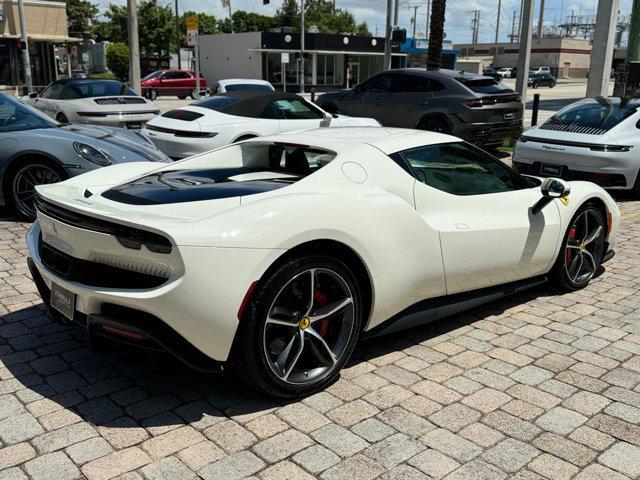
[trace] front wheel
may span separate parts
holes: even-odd
[[[11,188],[9,201],[19,215],[30,220],[36,219],[36,212],[34,203],[35,195],[35,186],[39,185],[55,183],[63,180],[65,176],[59,169],[45,163],[37,162],[24,165],[18,168],[10,181]]]
[[[562,247],[553,269],[554,280],[563,288],[570,291],[574,291],[585,287],[594,276],[600,266],[603,257],[606,232],[605,222],[601,212],[593,205],[587,204],[578,211],[573,218],[564,237]]]
[[[301,255],[286,262],[261,281],[250,301],[245,314],[241,320],[231,358],[232,369],[247,383],[270,395],[285,398],[290,398],[307,395],[325,387],[333,381],[349,358],[357,341],[361,327],[362,315],[361,297],[356,279],[348,266],[336,258],[320,255]]]
[[[147,91],[147,98],[152,101],[154,101],[158,96],[159,95],[157,90],[152,88]]]
[[[532,88],[537,89],[539,85],[537,82],[535,82],[532,84]]]

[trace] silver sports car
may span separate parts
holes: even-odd
[[[165,162],[171,161],[139,133],[125,129],[83,125],[63,125],[34,108],[7,94],[0,93],[0,206],[7,205],[14,208],[21,215],[32,219],[35,215],[33,201],[35,185],[52,183],[111,164],[146,161]]]
[[[121,127],[138,130],[148,121],[160,113],[157,107],[150,101],[138,95],[125,85],[118,81],[105,79],[64,79],[53,82],[41,92],[22,97],[23,101],[37,108],[62,123],[85,123]]]

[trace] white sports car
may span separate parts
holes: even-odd
[[[213,85],[210,91],[210,95],[216,95],[222,93],[245,90],[275,91],[275,90],[271,83],[267,81],[258,79],[240,79],[236,78],[234,79],[226,79],[220,80]]]
[[[169,111],[149,122],[142,132],[163,152],[173,159],[181,159],[236,142],[259,136],[316,128],[329,123],[333,126],[381,126],[376,120],[369,118],[351,117],[340,115],[333,116],[296,94],[271,91],[247,90],[225,93],[206,98],[181,108]]]
[[[115,80],[101,79],[62,79],[52,83],[41,92],[25,96],[21,100],[37,108],[62,123],[79,123],[118,127],[140,130],[145,123],[160,113],[157,107],[150,101],[138,95],[121,82]]]
[[[640,137],[638,127],[640,120],[640,99],[622,101],[618,98],[606,98],[600,97],[583,99],[562,109],[547,121],[526,131],[516,145],[513,158],[515,168],[522,173],[544,176],[559,177],[570,180],[588,180],[609,189],[632,189],[636,194],[640,194]]]
[[[387,128],[324,128],[250,140],[159,168],[148,163],[115,165],[61,183],[37,187],[38,218],[27,234],[30,268],[41,295],[56,318],[86,325],[92,338],[106,337],[169,352],[200,370],[227,364],[249,383],[267,393],[285,397],[304,395],[322,388],[336,377],[360,338],[411,327],[552,279],[570,291],[586,286],[612,254],[620,217],[616,204],[604,190],[591,183],[524,177],[483,151],[450,136],[437,133]]]

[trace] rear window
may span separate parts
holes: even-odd
[[[163,114],[162,117],[180,120],[185,121],[192,121],[197,119],[203,116],[203,114],[186,110],[177,109],[175,110],[171,110]]]
[[[489,94],[506,93],[512,93],[513,90],[497,80],[490,78],[475,78],[457,77],[456,80],[475,93],[485,93]]]
[[[607,131],[619,124],[626,119],[636,113],[640,105],[640,101],[634,101],[622,104],[620,101],[614,101],[604,98],[599,98],[595,99],[587,99],[575,103],[564,108],[548,120],[545,124],[552,124],[583,127],[588,127]]]
[[[226,91],[229,92],[245,90],[258,90],[269,91],[273,90],[267,85],[261,84],[233,84],[231,85],[226,85],[225,88]]]
[[[234,98],[230,97],[216,96],[212,96],[214,97],[209,97],[202,100],[196,101],[190,105],[219,111],[223,107],[230,105],[237,102],[238,100]]]
[[[320,169],[332,161],[336,156],[335,152],[302,145],[283,143],[266,144],[250,142],[241,145],[243,167],[254,168],[259,170],[287,174],[304,177]]]

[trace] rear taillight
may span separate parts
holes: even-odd
[[[218,132],[207,132],[187,131],[176,131],[174,135],[177,137],[203,138],[211,138],[216,136]]]
[[[594,145],[590,146],[590,151],[609,152],[626,152],[630,151],[633,147],[632,146],[614,145]]]
[[[493,98],[480,98],[478,99],[474,99],[464,102],[464,104],[471,108],[477,108],[489,105],[493,105],[497,104],[497,99]]]

